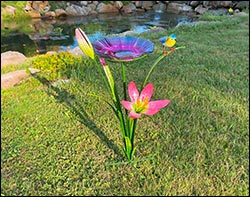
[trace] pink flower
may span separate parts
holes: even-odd
[[[153,93],[153,84],[147,84],[142,91],[140,95],[134,82],[132,81],[131,81],[128,86],[128,93],[131,100],[131,102],[123,100],[121,102],[124,108],[130,111],[129,116],[131,118],[138,118],[143,114],[149,115],[153,115],[160,111],[160,109],[168,105],[170,101],[171,100],[162,100],[150,101],[151,98]]]

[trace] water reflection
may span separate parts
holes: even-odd
[[[128,14],[119,14],[115,13],[103,14],[79,17],[70,17],[64,20],[32,20],[32,22],[28,24],[21,24],[21,27],[18,27],[18,24],[5,24],[1,25],[1,53],[9,50],[13,50],[21,52],[28,57],[38,53],[45,53],[48,51],[57,51],[71,49],[78,45],[74,37],[74,30],[78,27],[82,28],[87,34],[91,42],[109,35],[122,33],[128,31],[132,31],[139,34],[154,27],[160,27],[167,28],[176,26],[180,22],[186,21],[190,23],[193,19],[192,16],[170,14],[160,11],[149,11],[147,12],[140,12]],[[29,31],[26,29],[30,27]]]

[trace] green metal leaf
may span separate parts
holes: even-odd
[[[130,161],[131,159],[131,157],[132,145],[130,141],[129,137],[125,136],[126,151],[127,156]]]

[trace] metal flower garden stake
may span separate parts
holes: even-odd
[[[154,46],[152,42],[148,40],[140,38],[128,36],[124,36],[108,37],[101,40],[98,40],[92,45],[85,33],[79,28],[74,31],[80,48],[84,54],[91,58],[96,64],[99,73],[103,79],[112,98],[112,103],[105,100],[112,109],[116,117],[118,118],[124,146],[123,151],[129,162],[133,161],[136,148],[134,142],[137,120],[141,118],[142,114],[151,116],[160,111],[160,109],[168,105],[171,100],[161,100],[151,101],[154,87],[152,83],[146,84],[155,67],[161,60],[172,52],[182,47],[174,48],[176,36],[172,35],[168,37],[161,38],[160,41],[163,44],[164,50],[163,54],[158,58],[152,66],[139,90],[137,89],[136,84],[132,81],[127,84],[125,68],[123,62],[127,62],[139,59],[145,56],[149,53],[153,52]],[[123,99],[120,99],[118,92],[117,86],[110,69],[104,58],[109,58],[115,61],[121,62],[123,87]],[[171,48],[168,52],[165,47]],[[130,100],[127,99],[128,95]]]

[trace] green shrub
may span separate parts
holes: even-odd
[[[26,1],[1,1],[1,17],[4,23],[13,23],[15,21],[17,23],[22,23],[24,21],[28,22],[27,21],[31,20],[31,19],[30,15],[23,11],[23,9],[26,5]],[[17,9],[15,15],[12,15],[9,13],[4,9],[7,6],[12,6],[16,8]]]
[[[81,57],[77,57],[67,52],[60,52],[62,53],[54,54],[46,54],[38,56],[32,61],[33,68],[35,68],[40,69],[45,76],[48,80],[54,80],[64,78],[70,78],[71,74],[72,74],[72,70],[82,64],[86,64],[86,59],[85,59]]]
[[[220,16],[221,15],[216,15],[209,13],[204,13],[201,17],[200,15],[200,20],[211,21],[222,21],[228,18],[228,15],[224,15]]]

